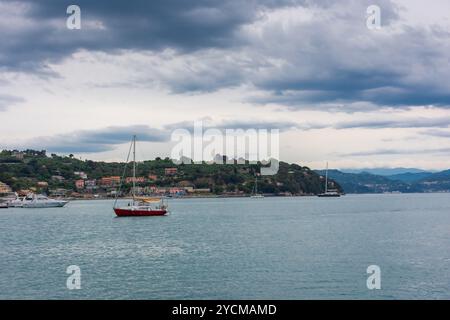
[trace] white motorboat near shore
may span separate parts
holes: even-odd
[[[21,207],[24,208],[42,208],[61,207],[65,206],[69,201],[49,198],[43,195],[38,195],[32,194],[34,195],[29,195],[26,197],[21,201],[22,203]]]

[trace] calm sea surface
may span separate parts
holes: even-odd
[[[0,209],[0,298],[38,299],[99,299],[312,299],[419,299],[450,298],[450,194],[399,194],[395,195],[350,195],[334,199],[310,197],[249,199],[177,199],[170,202],[171,215],[165,217],[115,218],[112,209],[112,201],[73,201],[63,208],[41,209]],[[81,267],[81,290],[66,289],[66,269],[70,264]],[[378,265],[381,269],[381,290],[368,290],[366,286],[367,275],[366,270],[369,265]]]

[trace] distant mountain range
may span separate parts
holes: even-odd
[[[437,171],[428,170],[430,171],[414,168],[404,168],[400,167],[398,168],[375,168],[353,169],[342,169],[339,171],[346,173],[360,173],[364,172],[376,175],[386,176],[390,176],[394,175],[403,174],[408,173],[406,174],[415,173],[432,173]]]
[[[429,172],[418,169],[412,169],[400,168],[388,169],[365,169],[364,171],[358,170],[328,170],[329,177],[339,183],[346,193],[375,193],[398,192],[450,192],[450,170],[438,172]],[[319,174],[324,175],[325,170],[316,170]]]
[[[407,172],[403,173],[396,174],[390,175],[385,176],[391,180],[395,180],[400,181],[407,183],[413,183],[427,178],[433,175],[433,173],[431,172],[415,172],[417,173],[409,172]]]

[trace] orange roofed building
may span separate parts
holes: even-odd
[[[136,178],[131,177],[127,177],[125,180],[126,184],[133,183],[133,179],[135,183],[144,183],[145,181],[145,177],[134,177]]]
[[[100,185],[105,186],[114,186],[120,184],[120,176],[111,176],[107,177],[102,177],[100,180]]]
[[[10,187],[6,184],[0,181],[0,193],[8,193],[12,191]]]

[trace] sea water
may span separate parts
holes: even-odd
[[[65,208],[31,209],[10,208],[0,210],[0,299],[437,299],[450,299],[450,194],[384,194],[380,195],[349,195],[339,198],[292,197],[188,199],[174,199],[169,201],[170,215],[162,217],[130,217],[116,218],[112,210],[113,200],[72,201]],[[369,289],[367,267],[379,266],[379,289]],[[69,285],[72,270],[77,270],[79,290]]]

